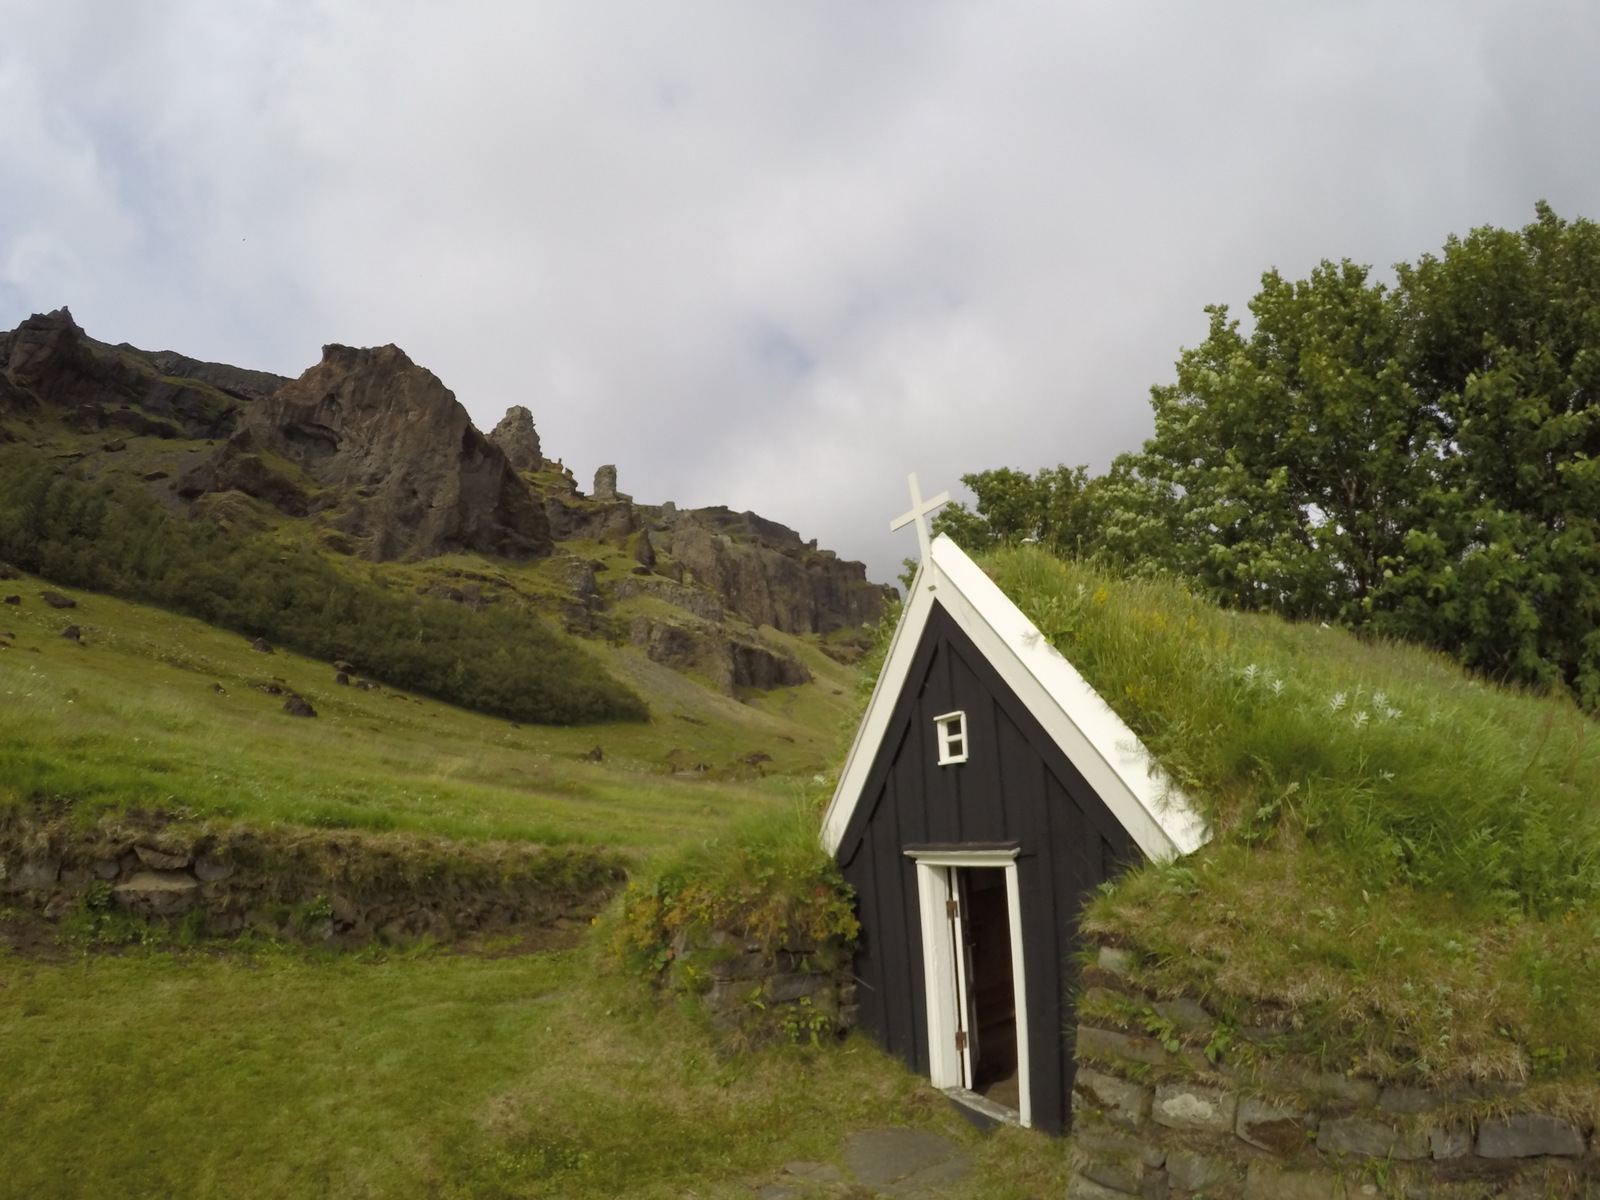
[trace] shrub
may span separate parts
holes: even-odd
[[[373,573],[362,578],[308,547],[262,535],[236,538],[211,525],[176,520],[142,490],[93,483],[13,447],[0,455],[0,554],[18,566],[65,585],[88,588],[147,602],[326,660],[348,659],[374,678],[464,707],[529,723],[566,724],[648,719],[645,703],[569,640],[546,627],[536,613],[502,604],[477,614],[445,601],[407,594]]]

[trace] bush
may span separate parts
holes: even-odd
[[[630,882],[608,944],[612,955],[632,970],[654,973],[670,966],[676,942],[689,935],[714,929],[737,931],[772,948],[801,943],[850,949],[860,933],[852,892],[819,842],[816,805],[798,803],[745,820],[723,837],[706,842],[659,865],[651,877]]]
[[[53,581],[146,602],[325,660],[347,659],[374,678],[460,706],[528,723],[569,724],[648,719],[646,704],[579,648],[546,627],[535,613],[502,605],[476,614],[448,602],[404,593],[375,574],[360,579],[313,549],[266,536],[234,537],[211,525],[176,520],[142,490],[97,484],[38,460],[21,447],[0,454],[0,556]]]

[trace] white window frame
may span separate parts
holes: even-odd
[[[957,710],[934,718],[938,756],[938,765],[943,766],[968,762],[970,744],[965,711]],[[959,754],[951,751],[951,742],[958,742],[960,746]]]
[[[995,850],[904,850],[916,863],[923,949],[929,1046],[930,1082],[945,1091],[968,1091],[972,1079],[971,1038],[965,1050],[956,1050],[956,1034],[965,1026],[967,1006],[965,961],[955,954],[955,945],[961,944],[965,913],[958,910],[953,932],[946,903],[955,893],[955,870],[971,868],[999,868],[1005,871],[1016,1015],[1020,1125],[1031,1128],[1031,1098],[1026,981],[1016,860],[1018,847]]]

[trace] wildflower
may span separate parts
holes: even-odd
[[[1347,702],[1348,696],[1346,692],[1340,691],[1329,700],[1330,710],[1335,713],[1342,711]]]
[[[1281,696],[1285,686],[1283,680],[1278,678],[1272,678],[1269,685],[1274,696]]]
[[[1352,719],[1353,726],[1358,730],[1363,729],[1369,719],[1367,711],[1362,710],[1353,714]]]

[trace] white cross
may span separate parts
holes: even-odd
[[[926,517],[939,507],[950,502],[949,491],[942,492],[926,501],[922,499],[916,473],[912,472],[908,477],[912,503],[911,510],[890,522],[890,532],[896,531],[915,521],[921,558],[924,562],[929,558],[931,550],[931,538]]]

